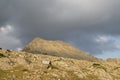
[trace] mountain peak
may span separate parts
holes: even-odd
[[[45,40],[41,38],[38,37],[34,39],[27,45],[25,47],[23,50],[24,51],[34,53],[47,54],[48,55],[62,57],[73,58],[77,59],[90,60],[90,61],[99,60],[97,58],[82,51],[83,50],[79,50],[79,49],[74,47],[70,44],[63,41],[57,40],[51,41],[53,40]]]

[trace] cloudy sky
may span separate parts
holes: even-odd
[[[120,58],[120,6],[120,0],[0,0],[0,47],[8,49],[17,49],[21,48],[31,41],[32,39],[36,37],[40,37],[45,39],[56,40],[62,40],[66,41],[79,48],[89,53],[98,57],[103,58],[113,57]]]

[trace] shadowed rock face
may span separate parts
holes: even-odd
[[[91,61],[95,61],[99,60],[91,55],[87,54],[84,52],[80,50],[65,42],[57,40],[58,41],[55,41],[45,40],[40,38],[36,38],[33,40],[26,46],[25,47],[23,50],[24,51],[34,53],[38,53],[48,55],[56,56],[61,57],[65,57],[79,59],[87,60]]]

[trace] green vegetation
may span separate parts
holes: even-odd
[[[4,54],[0,53],[0,58],[5,57],[6,57]]]
[[[6,70],[0,70],[0,80],[10,80],[15,78],[19,79],[23,79],[21,78],[25,75],[24,72],[28,72],[29,70],[24,68],[23,66],[18,66],[16,67],[12,68],[14,69]]]
[[[114,70],[120,69],[120,67],[115,67]]]
[[[107,71],[107,70],[108,69],[103,66],[97,63],[94,63],[92,66],[96,68],[99,68],[104,70]]]
[[[55,69],[59,69],[57,66],[51,65],[49,66],[48,67],[48,68]]]
[[[28,69],[24,69],[21,71],[25,72],[29,72],[29,70]]]
[[[102,66],[100,64],[96,63],[94,63],[93,66],[94,67]]]

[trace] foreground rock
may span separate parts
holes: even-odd
[[[6,50],[0,50],[0,80],[120,80],[120,68],[119,59],[109,59],[105,61],[97,62],[92,62],[84,60],[78,60],[69,58],[57,57],[50,56],[46,55],[39,54],[35,54],[24,52],[19,52],[13,51],[9,52]],[[119,62],[116,62],[117,61]]]

